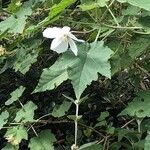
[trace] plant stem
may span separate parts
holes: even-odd
[[[109,7],[109,5],[108,7],[106,3],[106,6],[107,8],[114,20],[117,25],[117,27],[121,27],[120,26],[116,18],[113,13]]]
[[[108,10],[107,8],[100,19],[100,22],[104,19],[106,14],[107,14]],[[110,8],[115,1],[116,0],[111,0],[113,1],[109,4],[108,8]]]
[[[131,30],[138,29],[142,29],[142,27],[133,27],[119,26],[114,26],[107,24],[102,23],[102,25],[107,26],[105,27],[109,27],[115,29],[122,29]]]
[[[136,120],[134,119],[131,120],[124,124],[121,128],[125,128],[127,126],[132,122]]]
[[[98,39],[101,31],[101,29],[99,29],[95,39],[95,41],[96,43]]]
[[[138,132],[141,133],[141,123],[143,119],[141,118],[139,118],[135,121],[137,121],[138,127]]]
[[[140,66],[136,63],[137,64],[135,64],[137,68],[144,72],[146,75],[150,77],[150,73],[146,70]]]
[[[76,103],[75,101],[76,109],[76,113],[75,126],[75,148],[77,148],[77,144],[78,130],[78,115],[79,109],[79,105],[78,100]]]

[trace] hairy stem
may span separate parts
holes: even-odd
[[[104,19],[108,11],[108,10],[107,8],[100,19],[100,22]],[[110,8],[115,1],[116,0],[111,0],[113,1],[109,4],[108,8]]]
[[[75,146],[77,149],[77,143],[78,129],[78,117],[79,107],[79,103],[77,102],[75,103],[76,107],[76,113],[75,126]]]
[[[141,123],[143,119],[139,118],[135,121],[137,121],[138,127],[138,132],[141,133]]]
[[[107,8],[114,20],[117,25],[118,28],[120,26],[116,18],[113,13],[109,7],[109,6],[106,5]]]

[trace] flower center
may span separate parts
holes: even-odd
[[[68,39],[68,35],[66,34],[65,33],[63,37],[66,42]]]

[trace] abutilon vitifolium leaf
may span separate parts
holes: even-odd
[[[35,92],[39,92],[49,90],[51,90],[58,86],[64,81],[68,79],[70,79],[74,89],[75,90],[76,98],[79,99],[82,93],[88,85],[90,85],[91,81],[96,80],[98,77],[98,73],[106,77],[111,78],[111,67],[109,61],[108,61],[110,57],[113,52],[110,48],[104,46],[104,42],[102,41],[98,41],[100,42],[94,42],[90,44],[87,43],[79,45],[78,50],[79,48],[79,52],[77,57],[75,57],[73,53],[69,51],[65,53],[60,57],[56,63],[49,68],[43,70],[43,72],[39,81],[39,83],[35,90]]]
[[[150,11],[150,5],[149,0],[117,0],[118,2],[125,3],[125,2],[130,4],[134,6],[138,6],[136,7],[142,8],[146,10]]]

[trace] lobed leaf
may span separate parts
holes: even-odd
[[[57,141],[56,140],[56,139],[53,134],[52,134],[50,130],[44,130],[37,136],[39,137],[34,137],[30,139],[30,141],[29,146],[30,150],[54,150],[53,142]]]
[[[148,130],[148,135],[146,136],[144,146],[144,150],[149,150],[150,148],[150,132]]]
[[[3,112],[0,114],[0,128],[1,130],[3,126],[7,123],[7,118],[8,120],[9,114],[7,110]]]
[[[131,4],[131,5],[139,7],[144,9],[150,11],[150,5],[149,0],[117,0],[118,2],[125,3],[125,2]]]
[[[5,104],[5,105],[9,105],[18,100],[21,96],[25,89],[25,87],[21,86],[18,88],[10,94],[11,96],[11,98],[6,101]]]
[[[86,43],[79,46],[79,53],[77,57],[74,56],[71,52],[67,52],[63,54],[61,58],[51,67],[49,69],[45,69],[42,74],[38,85],[35,90],[35,92],[37,92],[54,89],[56,87],[61,84],[64,80],[70,79],[73,85],[77,99],[79,99],[82,93],[85,89],[87,85],[88,85],[93,81],[91,80],[96,80],[98,77],[98,73],[99,73],[109,78],[111,78],[111,72],[110,68],[111,68],[109,61],[108,61],[112,53],[113,53],[112,50],[107,47],[104,47],[104,43],[105,42],[102,41],[98,42],[94,42],[90,44]]]
[[[22,33],[25,27],[26,23],[27,16],[31,15],[32,14],[32,10],[30,6],[30,5],[27,4],[29,3],[24,3],[24,5],[13,15],[12,15],[5,20],[0,23],[0,30],[1,34],[5,32],[6,31],[8,31],[8,33]]]
[[[150,106],[150,90],[146,90],[146,91],[139,92],[137,96],[138,97],[135,97],[133,101],[128,104],[128,108],[127,106],[119,115],[129,115],[129,116],[142,118],[146,117],[150,117],[150,108],[149,110]]]
[[[5,138],[13,145],[18,145],[21,141],[23,139],[27,140],[28,138],[28,134],[26,128],[22,126],[19,126],[15,127],[8,129],[5,135]]]
[[[61,105],[56,105],[53,110],[52,112],[52,116],[57,117],[61,117],[65,115],[65,112],[67,112],[71,106],[72,102],[69,102],[67,101],[65,99]]]
[[[19,148],[18,144],[17,146],[13,146],[13,145],[9,143],[4,147],[3,146],[2,150],[18,150]]]
[[[20,109],[16,114],[15,120],[16,122],[20,122],[21,121],[25,123],[26,122],[30,122],[34,121],[34,112],[37,108],[37,106],[31,101],[28,102],[28,103],[23,106],[24,107]]]

